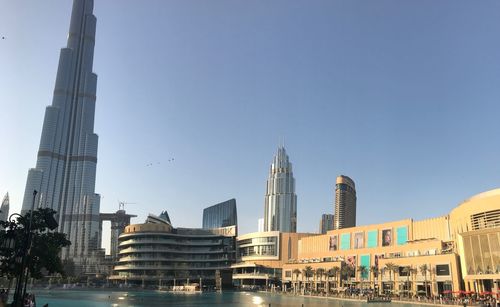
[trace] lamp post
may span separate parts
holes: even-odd
[[[26,270],[27,254],[30,249],[31,245],[31,231],[35,201],[36,196],[38,191],[34,190],[33,195],[32,207],[30,213],[30,219],[25,235],[26,239],[25,244],[22,245],[20,251],[21,255],[21,268],[20,273],[18,277],[12,305],[14,307],[22,306],[25,288],[23,288],[23,280],[28,277],[26,276],[28,271],[30,270]]]

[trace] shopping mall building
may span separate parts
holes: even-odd
[[[235,241],[237,231],[235,225],[208,229],[192,228],[174,228],[171,224],[167,214],[163,212],[161,216],[149,215],[145,223],[128,225],[119,237],[118,250],[118,260],[109,281],[124,285],[135,285],[145,287],[181,287],[195,284],[199,287],[213,286],[220,287],[232,287],[231,272],[230,265],[234,263],[236,250]]]
[[[477,293],[492,292],[500,292],[500,188],[479,194],[465,201],[446,215],[419,221],[408,219],[385,223],[333,230],[324,235],[309,236],[298,239],[298,257],[284,263],[282,270],[282,281],[289,289],[325,291],[339,290],[347,287],[370,288],[381,292],[408,293],[423,295],[436,295],[461,291],[472,291]]]

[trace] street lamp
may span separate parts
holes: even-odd
[[[31,252],[32,242],[32,234],[33,216],[36,196],[38,192],[34,189],[33,196],[32,207],[30,211],[29,219],[29,223],[25,229],[25,233],[24,236],[25,242],[21,245],[16,253],[16,262],[21,264],[20,273],[17,280],[12,306],[14,307],[23,306],[23,299],[25,295],[29,271],[27,263]],[[52,215],[53,214],[46,214],[43,218],[47,226],[51,230],[53,230],[59,226]],[[23,218],[21,214],[14,213],[9,218],[9,222],[11,222],[12,217],[15,216]],[[13,246],[12,240],[15,238],[9,238],[9,241],[5,243]]]

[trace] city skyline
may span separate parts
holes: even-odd
[[[140,215],[133,222],[142,221],[148,213],[167,208],[176,218],[174,224],[201,227],[199,218],[193,219],[191,213],[225,199],[236,198],[241,216],[240,234],[256,231],[256,220],[262,216],[262,199],[270,155],[274,152],[278,139],[284,136],[293,157],[298,199],[298,231],[317,231],[317,219],[325,212],[331,213],[331,193],[337,175],[345,173],[356,180],[358,196],[357,224],[363,225],[412,217],[419,219],[444,213],[472,195],[497,187],[500,181],[499,144],[493,141],[500,125],[493,116],[500,111],[496,103],[500,98],[496,85],[500,79],[499,43],[491,39],[492,30],[499,27],[499,3],[487,1],[480,7],[458,1],[450,11],[447,2],[432,4],[433,10],[407,3],[385,2],[379,4],[331,3],[321,2],[308,6],[281,7],[281,3],[261,5],[223,2],[227,10],[205,7],[201,10],[191,3],[153,3],[147,6],[124,2],[117,15],[116,4],[96,0],[95,9],[99,19],[94,69],[100,73],[95,127],[100,134],[96,190],[102,193],[101,212],[115,212],[118,208],[118,199],[139,203],[127,207],[127,212]],[[57,65],[57,52],[64,44],[71,5],[66,1],[43,3],[28,1],[24,3],[5,2],[0,21],[5,39],[0,42],[1,83],[4,87],[0,93],[1,119],[6,127],[16,127],[1,136],[10,149],[0,154],[0,195],[10,192],[11,212],[20,212],[27,169],[34,166],[45,105],[50,104]],[[293,24],[298,17],[305,19],[302,30]],[[356,14],[360,17],[351,21],[341,14]],[[379,193],[389,187],[392,193]]]

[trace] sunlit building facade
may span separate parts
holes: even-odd
[[[283,280],[293,288],[318,287],[323,291],[341,290],[351,286],[372,288],[380,292],[391,292],[400,294],[427,295],[437,296],[460,291],[471,291],[475,293],[498,292],[500,284],[500,189],[477,195],[464,202],[444,216],[418,221],[410,219],[379,224],[353,227],[333,230],[324,235],[302,238],[299,244],[298,258],[285,264],[283,268]],[[313,284],[309,283],[304,276],[306,267],[328,271],[333,268],[337,268],[338,275],[333,277],[322,276]],[[345,275],[345,267],[351,267],[351,275]]]
[[[92,71],[96,28],[96,18],[93,14],[93,0],[74,0],[72,10],[67,46],[61,50],[54,91],[52,104],[46,108],[36,166],[29,170],[22,208],[23,213],[31,209],[33,204],[33,191],[37,191],[35,206],[51,208],[57,211],[58,231],[65,233],[72,244],[62,250],[62,259],[74,261],[78,272],[91,273],[96,269],[90,258],[99,247],[99,218],[100,196],[95,191],[98,137],[94,132],[94,121],[96,98],[97,75]]]
[[[295,193],[295,180],[293,176],[292,165],[286,152],[284,146],[280,146],[271,164],[266,190],[265,199],[264,231],[296,232],[297,222],[297,197]]]
[[[235,263],[236,255],[235,239],[236,235],[236,226],[209,229],[189,228],[174,228],[169,221],[159,216],[150,215],[145,223],[128,225],[119,237],[118,252],[118,261],[114,268],[114,273],[109,279],[116,283],[160,287],[169,287],[183,285],[188,285],[193,283],[223,287],[231,285],[231,264]]]

